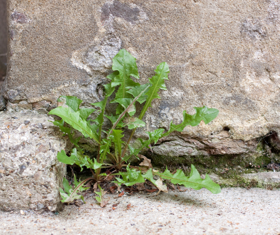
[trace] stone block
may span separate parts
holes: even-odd
[[[65,148],[66,142],[61,133],[48,121],[53,119],[49,116],[30,111],[26,112],[0,112],[0,209],[5,210],[30,209],[37,210],[46,209],[52,211],[57,210],[60,203],[59,187],[61,187],[63,178],[66,172],[66,166],[59,162],[56,157],[57,152]]]

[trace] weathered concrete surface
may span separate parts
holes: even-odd
[[[31,209],[36,210],[47,209],[52,211],[57,210],[60,203],[59,186],[61,187],[63,177],[66,171],[65,165],[59,162],[56,157],[57,152],[66,147],[66,140],[62,136],[60,132],[48,121],[53,119],[44,115],[29,111],[27,112],[17,112],[13,113],[5,112],[0,112],[0,209],[4,210],[23,209]]]
[[[252,188],[248,190],[243,188],[224,188],[220,194],[214,195],[204,189],[197,191],[189,189],[185,192],[179,192],[161,193],[159,196],[151,195],[138,194],[131,196],[116,197],[115,195],[105,195],[106,198],[110,198],[108,205],[104,208],[100,208],[96,203],[92,196],[86,199],[87,203],[79,207],[72,205],[66,207],[65,210],[57,215],[50,213],[46,213],[40,214],[26,211],[9,213],[5,212],[0,212],[1,229],[0,234],[6,235],[53,234],[53,235],[68,234],[101,234],[133,234],[137,235],[148,234],[161,234],[165,235],[172,234],[180,235],[191,234],[206,234],[213,235],[217,234],[240,235],[250,235],[254,234],[273,235],[278,235],[280,232],[279,222],[280,210],[279,212],[280,205],[279,190],[268,190]]]
[[[6,63],[7,44],[7,39],[8,37],[7,32],[8,34],[7,23],[7,16],[6,12],[7,6],[7,0],[0,0],[0,82],[1,80],[1,63]]]
[[[181,133],[188,137],[209,139],[209,136],[221,133],[224,128],[230,132],[225,147],[235,146],[228,152],[237,153],[247,153],[246,141],[239,146],[235,140],[251,141],[272,131],[280,134],[280,108],[279,104],[280,68],[279,38],[280,24],[280,3],[275,0],[252,0],[248,1],[234,0],[163,1],[119,0],[106,1],[102,0],[68,1],[58,0],[46,1],[34,0],[31,4],[25,1],[11,0],[9,5],[10,47],[10,63],[7,82],[5,87],[10,109],[16,109],[17,103],[22,108],[44,109],[44,105],[55,107],[58,95],[76,95],[88,103],[98,101],[103,98],[98,85],[106,81],[105,76],[109,73],[110,61],[120,48],[127,48],[137,59],[141,76],[141,82],[145,82],[151,76],[156,65],[163,61],[167,61],[171,68],[170,79],[167,83],[168,90],[161,93],[162,99],[155,102],[146,117],[147,129],[151,130],[156,127],[167,127],[171,120],[181,122],[183,109],[193,113],[192,107],[205,105],[221,110],[218,118],[209,125],[201,124],[198,128],[188,127]]]

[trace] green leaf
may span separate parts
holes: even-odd
[[[78,143],[81,137],[75,138],[75,133],[73,132],[73,128],[71,127],[66,127],[65,128],[63,119],[58,120],[52,122],[52,123],[60,128],[61,131],[65,134],[67,134],[70,141],[72,143],[77,147],[78,147]]]
[[[100,186],[99,184],[98,187],[100,191],[100,192],[95,191],[95,193],[98,195],[95,197],[97,201],[100,205],[101,207],[105,207],[109,200],[110,199],[105,200],[104,197],[104,196],[107,192],[103,190]]]
[[[132,156],[133,156],[137,157],[140,152],[144,149],[149,147],[149,146],[154,143],[155,145],[159,139],[160,138],[162,137],[164,130],[165,129],[159,128],[161,129],[157,129],[151,132],[147,132],[148,136],[149,134],[149,139],[147,140],[143,140],[139,138],[138,140],[142,143],[140,148],[134,148],[130,145],[128,146],[130,150],[130,155],[126,156],[124,159],[124,161],[126,161]]]
[[[80,117],[85,120],[87,119],[89,115],[93,113],[95,110],[96,109],[88,108],[81,108],[83,109],[79,109]]]
[[[143,120],[142,119],[148,108],[150,107],[153,100],[153,99],[160,98],[160,97],[158,94],[159,89],[166,90],[166,87],[164,83],[164,80],[168,80],[169,67],[168,66],[166,62],[162,62],[162,63],[158,65],[155,71],[156,73],[156,75],[149,79],[151,84],[151,85],[147,92],[145,93],[148,97],[144,106],[139,117],[139,119]]]
[[[110,153],[110,148],[112,141],[112,136],[108,136],[110,137],[107,139],[103,139],[100,146],[100,162],[103,163],[103,162],[106,158],[108,153]]]
[[[132,76],[138,79],[139,79],[138,68],[137,69],[136,59],[128,52],[124,49],[121,49],[113,59],[113,62],[112,67],[113,71],[118,71],[121,78],[122,76],[125,80],[129,81],[128,77]],[[128,85],[126,82],[127,85],[126,88]]]
[[[68,107],[64,107],[60,106],[50,111],[49,114],[56,115],[63,119],[63,120],[75,129],[81,132],[85,137],[89,137],[99,143],[98,139],[97,134],[93,132],[89,125],[87,121],[82,119],[79,112],[73,112],[73,110],[72,109]]]
[[[67,107],[68,106],[76,112],[79,110],[79,107],[82,102],[83,101],[74,96],[62,96],[59,98],[65,98],[66,102]],[[60,99],[57,100],[60,101]]]
[[[74,186],[77,187],[78,187],[81,182],[78,182],[76,178],[76,176],[74,173]],[[90,188],[88,187],[84,187],[80,186],[79,191],[81,191],[81,192],[86,190]]]
[[[82,191],[86,188],[81,187],[88,181],[94,179],[91,177],[79,182],[78,181],[78,185],[76,185],[75,189],[72,189],[68,182],[64,177],[63,181],[64,191],[60,188],[60,194],[62,198],[61,202],[66,203],[70,203],[74,201],[76,199],[82,199],[84,202],[84,198],[82,195],[78,195],[77,193]]]
[[[106,97],[110,97],[114,91],[115,89],[115,87],[112,87],[111,83],[106,84],[104,85],[106,96]]]
[[[63,185],[65,192],[69,193],[72,188],[69,184],[68,180],[64,177],[63,180]]]
[[[63,151],[57,153],[57,157],[58,161],[63,163],[65,164],[72,165],[79,161],[79,160],[76,155],[72,154],[71,155],[70,157],[67,156],[64,150],[61,150]]]
[[[148,83],[147,84],[143,84],[143,85],[136,86],[127,91],[127,93],[131,94],[134,97],[136,97],[151,84]],[[144,93],[138,98],[137,102],[138,101],[141,104],[146,101],[148,96]]]
[[[115,71],[113,72],[106,77],[112,81],[119,75],[119,72],[117,71]]]
[[[91,168],[95,170],[96,170],[102,167],[102,163],[97,162],[97,161],[95,158]]]
[[[71,128],[67,127],[64,126],[64,122],[63,119],[58,120],[52,122],[52,123],[60,128],[61,131],[67,134],[71,133]]]
[[[118,156],[120,156],[122,148],[122,143],[123,143],[122,139],[124,136],[122,133],[124,132],[121,130],[113,130],[113,133],[112,131],[114,138],[114,140],[113,140],[115,144],[115,152],[116,152]]]
[[[102,110],[103,109],[105,109],[106,105],[106,99],[103,99],[103,100],[99,102],[93,103],[91,105],[98,107]]]
[[[187,125],[196,126],[202,121],[204,121],[206,125],[207,124],[216,118],[219,112],[217,109],[212,108],[208,108],[205,106],[201,107],[194,107],[195,111],[196,109],[196,114],[192,115],[187,114],[185,110],[183,113],[183,121],[181,124],[175,125],[171,122],[170,126],[169,131],[164,134],[163,137],[168,135],[172,132],[174,131],[178,131],[181,132]]]
[[[168,192],[167,187],[165,184],[164,186],[161,178],[160,178],[156,180],[152,177],[154,177],[152,171],[152,169],[150,169],[142,176],[146,179],[153,183],[159,190],[159,191]]]
[[[155,172],[153,173],[157,175],[164,179],[170,180],[172,184],[179,184],[183,185],[188,188],[192,188],[196,190],[198,190],[204,188],[208,189],[212,193],[216,194],[221,192],[221,189],[219,185],[212,181],[208,175],[206,173],[205,179],[202,179],[199,174],[195,167],[191,164],[191,170],[190,177],[186,177],[182,170],[177,170],[177,171],[173,176],[167,168],[164,173]]]
[[[115,73],[109,77],[112,79],[111,85],[112,87],[119,86],[118,90],[116,93],[115,99],[124,98],[132,98],[132,95],[127,92],[129,88],[134,87],[139,85],[140,84],[135,82],[129,77],[132,76],[138,79],[139,77],[138,70],[136,62],[136,59],[124,49],[123,49],[118,52],[118,53],[113,59],[113,63],[112,68],[114,71],[118,71],[118,74]],[[118,105],[116,112],[118,114],[122,112],[123,110],[124,109],[119,106]]]
[[[63,199],[60,201],[64,203],[69,197],[67,193],[66,194],[62,188],[59,188],[61,198]]]
[[[129,117],[125,119],[125,122],[128,127],[128,129],[132,129],[136,128],[145,127],[146,123],[145,125],[145,122],[135,117]]]
[[[149,144],[147,146],[151,144],[152,143],[156,144],[158,140],[162,137],[164,130],[165,129],[160,128],[158,129],[157,129],[151,132],[147,132],[149,136]]]
[[[125,109],[132,103],[133,99],[134,98],[119,98],[114,100],[110,103],[119,103],[123,108],[124,109]],[[132,116],[135,114],[136,110],[135,105],[132,105],[128,111],[128,113],[131,117]]]
[[[136,169],[132,169],[127,166],[126,170],[128,171],[126,172],[120,172],[118,173],[122,176],[122,180],[121,178],[116,178],[117,181],[114,182],[117,183],[119,185],[123,184],[127,186],[131,186],[137,183],[141,183],[145,182],[145,180],[142,175],[141,172],[142,171],[137,171]]]
[[[95,170],[101,167],[102,165],[102,163],[98,163],[96,159],[94,159],[94,162],[87,156],[80,152],[75,148],[73,149],[70,157],[67,156],[64,150],[63,150],[60,152],[58,152],[57,157],[58,161],[59,161],[65,164],[71,165],[75,164],[81,167],[81,171],[85,165],[88,169],[93,169]]]

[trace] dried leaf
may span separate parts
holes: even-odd
[[[143,159],[143,161],[138,165],[143,166],[149,168],[147,169],[153,168],[152,163],[151,165],[151,160],[144,156],[140,154],[138,154],[138,157]]]
[[[168,192],[167,186],[163,184],[163,182],[161,178],[160,178],[156,180],[155,183],[156,187],[160,190],[159,191],[167,192],[166,193]]]
[[[144,183],[139,183],[134,185],[136,186],[136,187],[138,191],[141,191],[146,190],[145,185],[144,187]]]
[[[118,197],[122,197],[124,195],[124,191],[122,191],[118,196]]]
[[[117,186],[113,185],[115,186],[111,186],[109,189],[112,194],[114,194],[117,188]]]

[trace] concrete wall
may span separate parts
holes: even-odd
[[[167,83],[168,91],[161,93],[162,99],[155,102],[146,117],[147,129],[162,126],[167,128],[172,119],[177,123],[182,120],[182,110],[193,112],[192,106],[206,106],[220,109],[219,117],[209,125],[201,125],[197,128],[186,128],[182,135],[209,139],[212,135],[221,134],[225,140],[217,146],[218,137],[200,151],[195,147],[183,147],[182,154],[189,151],[193,154],[237,154],[249,152],[244,141],[242,146],[235,140],[248,141],[265,135],[271,131],[280,132],[280,49],[279,45],[280,25],[280,2],[275,0],[200,0],[196,1],[186,0],[145,1],[139,0],[52,0],[48,1],[33,0],[31,5],[28,1],[10,0],[9,10],[10,44],[10,65],[5,89],[9,110],[17,110],[21,108],[36,109],[42,107],[55,107],[59,95],[76,95],[88,103],[103,99],[98,90],[100,85],[106,81],[106,76],[110,71],[110,61],[120,48],[125,48],[137,58],[142,83],[152,76],[156,65],[163,61],[167,62],[171,68],[170,79]]]
[[[6,17],[7,17],[6,12],[6,0],[0,0],[0,60],[2,63],[6,63],[6,56],[2,55],[7,53],[7,27],[8,23]]]

